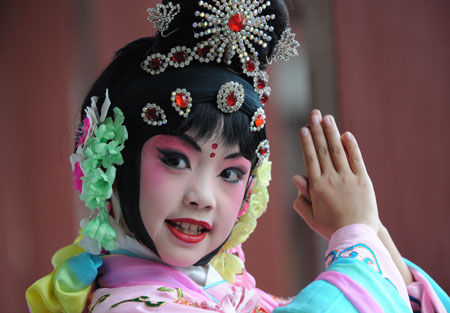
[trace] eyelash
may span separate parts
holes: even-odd
[[[225,181],[232,183],[236,183],[240,182],[245,174],[241,169],[237,168],[228,168],[224,170],[223,170],[220,175]],[[223,176],[225,172],[226,172],[229,171],[235,173],[237,177],[236,179],[230,180],[228,179]]]
[[[190,168],[190,163],[188,158],[184,155],[180,153],[172,151],[167,151],[159,150],[159,151],[162,155],[162,157],[160,157],[161,162],[162,162],[167,166],[176,169],[184,170]],[[172,162],[169,162],[175,160],[184,162],[187,165],[184,167],[180,167],[171,163]]]
[[[183,154],[178,152],[172,151],[161,150],[157,150],[163,155],[159,158],[165,165],[171,168],[182,170],[190,169],[191,166],[188,158]],[[227,182],[235,184],[241,181],[243,177],[246,173],[240,169],[234,167],[230,167],[222,171],[219,176],[223,178]],[[233,173],[238,177],[235,179],[230,179],[225,177],[227,172]],[[182,167],[179,167],[179,164],[183,161],[186,165]],[[174,164],[170,162],[176,160],[178,164]]]

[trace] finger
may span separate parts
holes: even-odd
[[[335,168],[339,172],[350,170],[350,168],[343,145],[341,141],[341,137],[333,116],[328,115],[323,118],[322,123],[328,144],[328,150]]]
[[[303,175],[296,175],[292,177],[292,180],[307,201],[311,202],[311,198],[309,192],[309,185],[308,178]]]
[[[328,170],[335,170],[328,150],[328,146],[327,139],[325,136],[321,123],[321,116],[319,110],[314,110],[311,114],[311,125],[310,127],[315,149],[319,163],[320,169],[322,174]]]
[[[303,127],[300,132],[300,141],[302,148],[302,153],[307,173],[307,176],[314,179],[315,178],[320,177],[321,174],[320,167],[313,141],[310,130],[306,127]]]
[[[362,174],[367,173],[360,149],[359,148],[356,140],[350,132],[346,132],[342,137],[343,145],[347,153],[348,157],[348,162],[353,173],[356,174]]]
[[[313,225],[313,221],[312,206],[303,196],[300,191],[299,194],[295,201],[293,206],[295,210],[309,226]]]

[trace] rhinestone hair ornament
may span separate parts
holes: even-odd
[[[217,62],[231,65],[234,59],[238,59],[241,64],[242,73],[253,79],[255,90],[259,96],[261,104],[264,105],[268,102],[271,91],[268,86],[268,74],[260,70],[260,64],[256,47],[267,48],[272,38],[269,33],[273,32],[275,28],[268,23],[276,18],[274,14],[263,14],[263,11],[271,5],[270,1],[260,0],[248,0],[244,1],[228,0],[205,1],[201,0],[197,2],[199,9],[193,13],[198,20],[191,24],[194,31],[194,38],[200,41],[192,47],[180,46],[173,47],[168,54],[156,53],[147,56],[141,64],[141,68],[151,75],[158,75],[164,73],[167,67],[181,68],[187,66],[194,60],[201,63]],[[273,56],[269,63],[282,59],[287,60],[290,56],[299,55],[296,50],[299,45],[290,29],[286,29],[282,34],[281,39],[274,48]],[[172,3],[168,1],[167,5],[157,5],[156,9],[148,9],[150,21],[158,20],[171,21],[178,11]]]
[[[154,27],[162,33],[168,30],[172,21],[176,15],[180,12],[181,8],[180,4],[173,4],[171,1],[166,4],[157,4],[155,8],[151,8],[147,9],[148,14],[149,14],[148,18],[147,18],[149,22],[153,23]]]
[[[281,38],[275,47],[273,52],[272,57],[268,62],[269,65],[273,61],[277,61],[281,60],[288,61],[290,57],[298,56],[298,52],[297,49],[301,44],[293,38],[295,38],[295,34],[291,32],[291,28],[288,28],[282,33]]]

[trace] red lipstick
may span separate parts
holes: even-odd
[[[192,219],[183,218],[181,219],[166,220],[166,223],[169,229],[174,236],[178,239],[184,242],[191,244],[195,244],[201,242],[206,236],[206,232],[210,230],[211,228],[210,224],[206,222]],[[185,233],[180,227],[176,225],[178,223],[186,223],[199,226],[203,228],[200,234],[193,234]]]

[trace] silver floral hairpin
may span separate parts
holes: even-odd
[[[263,11],[270,6],[270,1],[239,1],[233,0],[211,1],[212,4],[205,0],[199,0],[198,5],[206,11],[196,11],[195,14],[202,21],[193,23],[193,28],[199,30],[193,34],[195,38],[209,37],[203,44],[211,46],[210,53],[216,55],[216,60],[219,64],[223,59],[227,64],[231,64],[233,57],[237,55],[243,64],[251,60],[256,58],[258,54],[253,45],[256,44],[265,48],[272,37],[266,33],[273,31],[273,27],[268,25],[268,21],[275,19],[275,15],[262,15]]]
[[[169,25],[177,14],[181,12],[181,7],[178,3],[174,5],[171,1],[166,4],[156,4],[156,8],[152,8],[146,9],[149,15],[147,19],[154,24],[154,28],[158,29],[161,33],[169,29]]]
[[[297,48],[301,45],[295,38],[295,34],[291,32],[291,28],[286,28],[288,29],[284,30],[279,41],[275,47],[272,56],[271,60],[267,60],[270,65],[274,61],[285,60],[283,61],[288,61],[290,57],[298,56]]]

